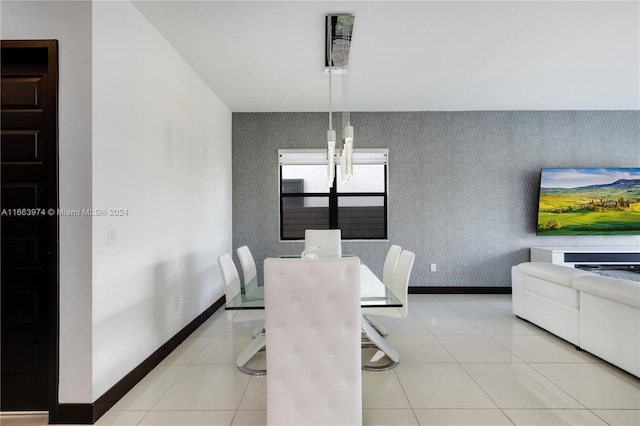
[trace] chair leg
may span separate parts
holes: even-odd
[[[265,347],[266,342],[266,338],[263,332],[250,343],[248,347],[244,349],[242,353],[238,357],[236,363],[238,369],[244,373],[252,375],[259,376],[266,374],[266,369],[253,369],[246,366],[250,359],[258,352]]]
[[[263,322],[260,326],[256,327],[256,328],[252,333],[252,335],[254,338],[259,336],[260,334],[264,332],[264,324]]]
[[[370,316],[364,315],[365,319],[371,324],[382,337],[387,337],[388,333],[388,331],[385,326],[384,326]]]
[[[398,365],[400,357],[397,351],[389,345],[379,333],[365,320],[362,322],[363,334],[373,345],[383,352],[392,362],[382,366],[363,365],[361,369],[371,371],[385,371],[394,368]],[[366,343],[363,347],[367,347]]]

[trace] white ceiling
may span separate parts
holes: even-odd
[[[326,14],[350,13],[355,15],[350,61],[350,110],[355,111],[563,110],[640,110],[640,5],[638,1],[353,1],[163,1],[135,0],[134,4],[183,57],[233,112],[328,111],[328,78],[324,71],[324,18]]]

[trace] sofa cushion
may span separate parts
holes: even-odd
[[[573,284],[575,289],[588,293],[635,307],[640,307],[640,283],[638,282],[590,274],[587,276],[583,276],[576,279]]]
[[[582,276],[593,275],[591,273],[577,269],[545,262],[526,262],[518,265],[518,268],[524,273],[528,275],[569,287],[571,287],[574,280]]]

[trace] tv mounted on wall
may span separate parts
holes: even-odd
[[[538,210],[537,235],[640,235],[640,168],[542,168],[541,175]]]

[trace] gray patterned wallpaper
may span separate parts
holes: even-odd
[[[539,237],[535,235],[539,174],[541,167],[640,167],[640,111],[508,111],[504,112],[380,112],[352,113],[356,147],[389,148],[389,241],[365,242],[344,242],[344,252],[355,253],[377,274],[381,274],[383,260],[389,247],[393,243],[415,252],[417,256],[410,282],[410,286],[510,286],[510,267],[528,259],[531,246],[639,246],[640,236],[621,236]],[[279,242],[277,150],[281,148],[324,148],[328,122],[327,113],[233,113],[233,247],[249,245],[259,269],[265,257],[302,252],[303,242]],[[340,127],[340,115],[336,114],[333,121]],[[437,264],[437,272],[430,272],[431,263]]]

